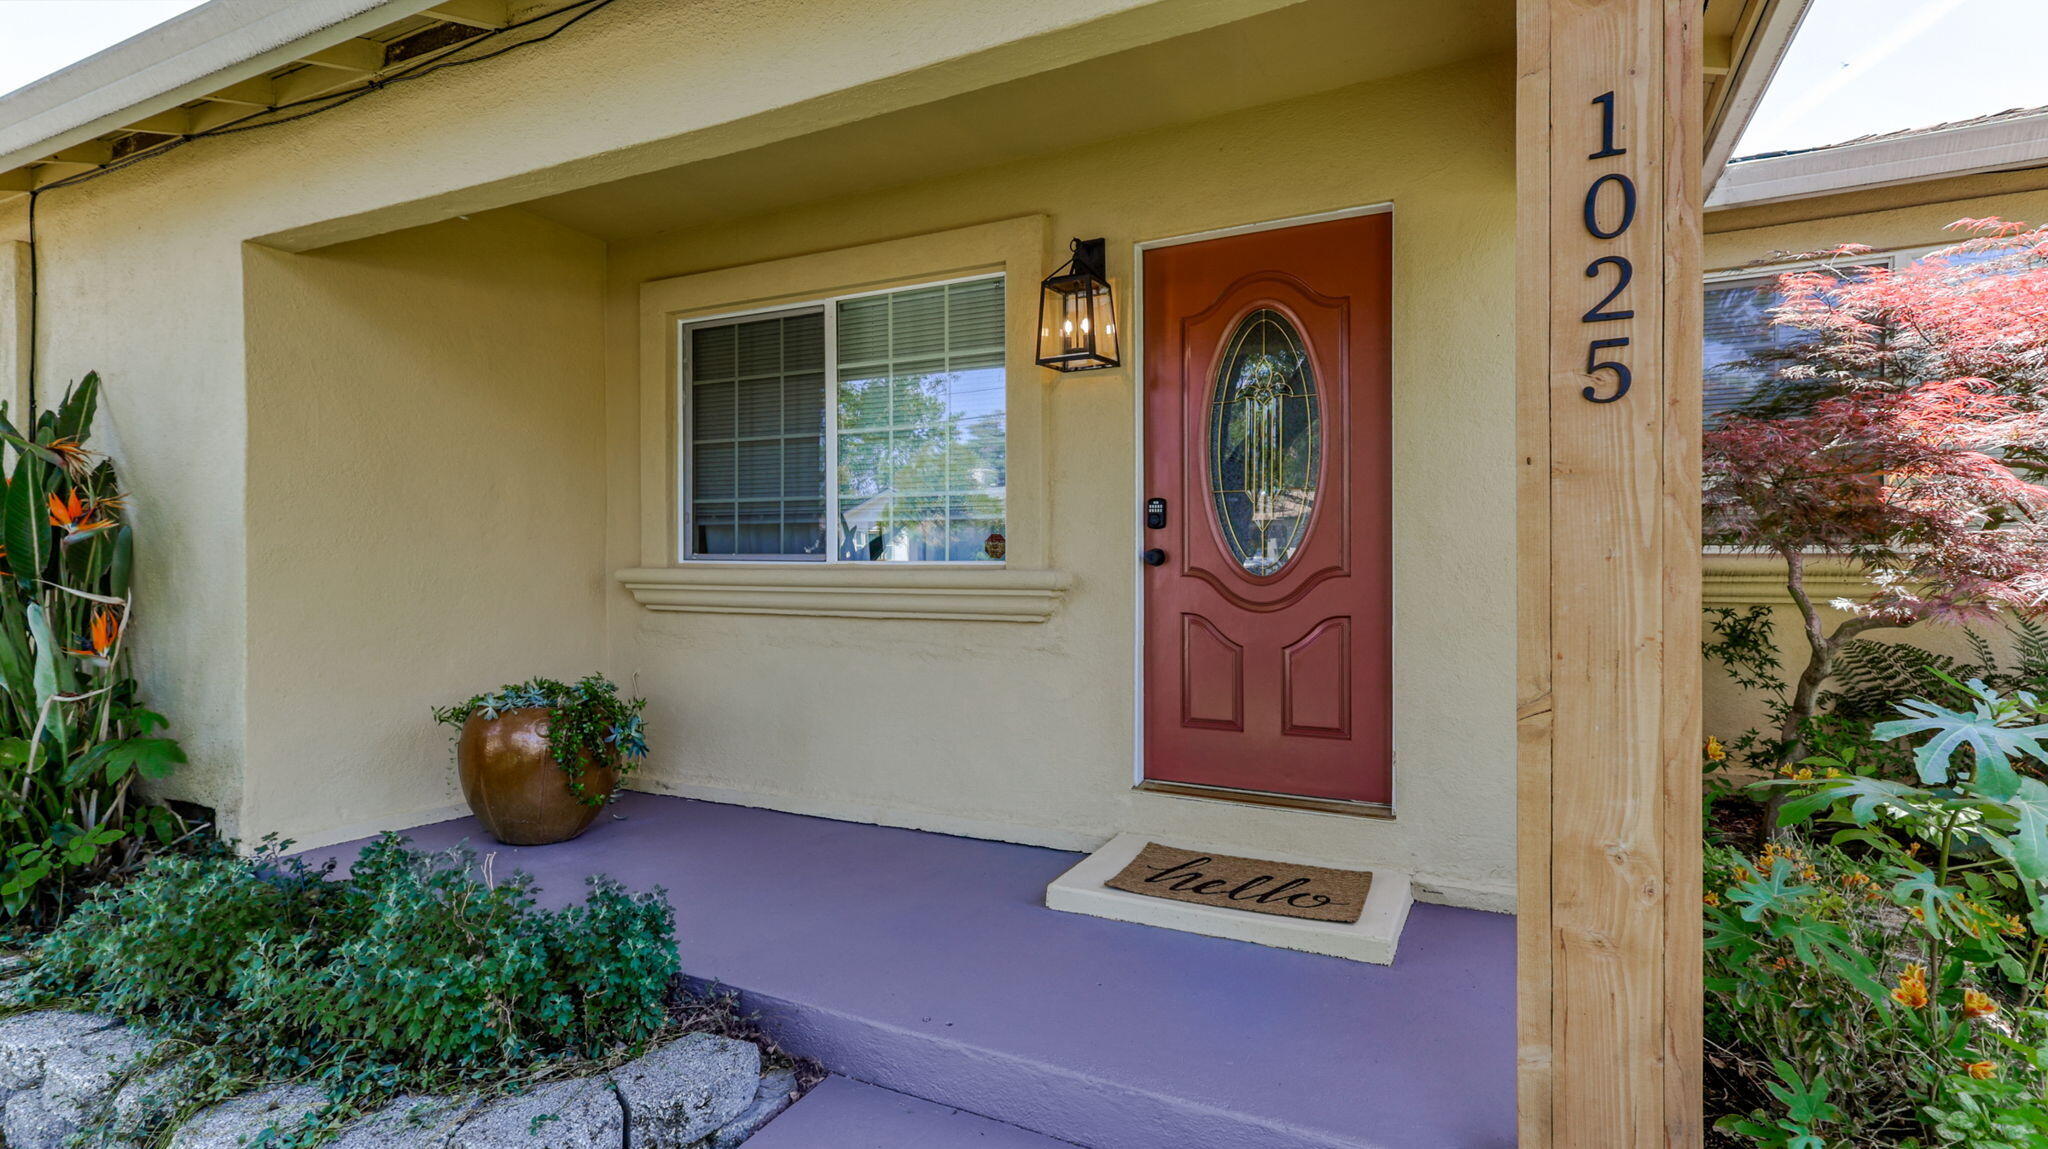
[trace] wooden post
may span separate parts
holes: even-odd
[[[1684,1147],[1700,1145],[1699,543],[1701,74],[1698,0],[1519,0],[1518,179],[1519,713],[1520,1145]]]

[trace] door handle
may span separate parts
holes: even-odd
[[[1148,548],[1141,553],[1141,561],[1146,565],[1156,567],[1163,565],[1167,559],[1167,553],[1161,548]]]

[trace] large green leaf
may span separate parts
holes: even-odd
[[[1910,785],[1867,776],[1845,776],[1840,778],[1785,784],[1815,787],[1811,793],[1790,799],[1780,808],[1780,825],[1790,825],[1804,820],[1820,810],[1848,804],[1848,817],[1859,825],[1868,825],[1882,815],[1888,813],[1904,816],[1914,816],[1921,812],[1914,800],[1925,798],[1924,792]]]
[[[2027,777],[2020,780],[2017,795],[2001,803],[2017,815],[2017,825],[2000,852],[2007,853],[2015,868],[2024,877],[2035,882],[2048,881],[2048,785],[2035,778]]]
[[[32,679],[38,710],[42,710],[58,692],[57,659],[58,649],[40,603],[30,602],[26,608],[27,622],[34,644]]]
[[[45,465],[24,453],[19,457],[12,480],[0,505],[0,515],[4,515],[4,523],[0,523],[0,544],[5,546],[9,569],[23,586],[32,586],[40,578],[49,557],[51,542]]]
[[[1918,698],[1901,704],[1898,709],[1909,717],[1874,725],[1872,735],[1883,742],[1922,733],[1933,735],[1914,751],[1920,780],[1928,786],[1948,784],[1953,756],[1966,746],[1975,752],[1974,788],[1991,797],[2005,800],[2018,792],[2020,778],[2011,766],[2011,755],[2024,755],[2039,761],[2048,761],[2041,739],[2048,734],[2048,725],[2013,727],[1999,725],[2003,719],[1988,702],[1980,699],[1970,712],[1953,710]],[[1981,690],[1981,683],[1970,684]]]
[[[90,434],[91,425],[96,409],[101,380],[96,372],[89,372],[77,386],[69,391],[59,406],[54,425],[57,439],[69,438],[83,442]]]

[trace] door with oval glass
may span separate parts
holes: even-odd
[[[1147,781],[1362,803],[1391,802],[1390,213],[1376,213],[1151,248],[1144,253],[1145,394],[1144,639],[1144,771]]]

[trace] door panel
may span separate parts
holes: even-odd
[[[1149,779],[1325,798],[1387,803],[1391,797],[1390,675],[1390,338],[1391,215],[1378,214],[1153,249],[1145,253],[1145,495],[1169,501],[1166,526],[1144,530],[1144,546],[1166,552],[1144,575],[1145,775]]]

